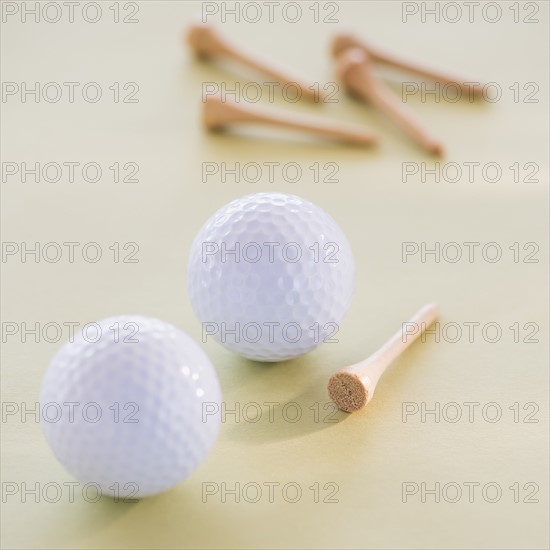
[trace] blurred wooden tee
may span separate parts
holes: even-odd
[[[224,100],[218,95],[208,96],[204,104],[203,121],[208,130],[221,130],[236,123],[263,123],[277,126],[305,131],[346,143],[368,146],[375,145],[377,141],[375,136],[359,127],[325,122],[317,119],[296,114],[288,114],[273,110],[268,110],[255,106],[242,106],[233,101]]]
[[[455,85],[460,88],[461,92],[468,95],[482,96],[484,87],[483,83],[471,81],[460,77],[456,75],[447,74],[438,70],[429,68],[412,61],[404,60],[393,55],[382,52],[347,32],[341,32],[334,37],[332,44],[332,54],[337,57],[347,49],[357,48],[365,52],[371,58],[374,63],[378,63],[412,73],[430,80],[444,84]]]
[[[299,88],[303,96],[314,101],[321,101],[325,94],[313,83],[305,80],[286,67],[278,66],[265,58],[247,53],[233,45],[220,35],[212,25],[197,22],[191,25],[187,34],[187,41],[197,56],[204,58],[227,57],[246,65],[284,85],[293,84]]]
[[[441,156],[443,152],[443,146],[438,140],[431,136],[429,132],[413,114],[410,109],[397,99],[396,95],[376,77],[373,71],[371,58],[364,50],[356,48],[344,49],[337,59],[338,73],[348,91],[372,103],[390,118],[412,139],[429,153]]]

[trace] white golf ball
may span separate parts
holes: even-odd
[[[319,207],[297,196],[275,192],[247,195],[230,203],[219,210],[205,223],[192,244],[188,268],[188,290],[192,306],[202,325],[204,339],[213,337],[229,349],[247,358],[260,361],[281,361],[309,352],[323,342],[336,340],[339,326],[351,302],[354,284],[354,261],[348,240],[334,220]]]
[[[206,355],[192,339],[173,325],[154,318],[127,315],[113,317],[91,324],[63,346],[53,358],[44,378],[40,397],[43,429],[47,440],[60,462],[81,482],[93,485],[104,494],[117,498],[142,497],[166,491],[191,474],[204,459],[216,439],[220,422],[218,411],[221,398],[219,383],[214,369]]]

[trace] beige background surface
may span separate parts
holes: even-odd
[[[134,504],[85,501],[78,489],[73,503],[66,492],[58,502],[6,494],[6,483],[31,486],[72,481],[47,446],[33,417],[8,416],[2,419],[2,547],[15,548],[548,548],[548,240],[548,3],[536,1],[538,23],[515,23],[511,3],[501,3],[502,19],[489,24],[478,10],[472,22],[422,22],[419,14],[402,23],[402,2],[338,2],[335,18],[375,44],[501,86],[503,99],[492,104],[411,99],[409,104],[448,147],[446,162],[498,162],[504,174],[498,183],[487,182],[478,171],[474,182],[401,181],[402,162],[435,163],[398,134],[379,114],[339,93],[335,104],[286,104],[278,94],[274,107],[367,125],[382,137],[380,149],[371,151],[256,130],[233,136],[205,134],[200,125],[201,82],[247,83],[251,75],[194,61],[179,39],[182,30],[202,6],[198,2],[139,2],[138,24],[114,24],[111,2],[102,2],[103,16],[96,24],[83,23],[78,6],[74,23],[23,23],[17,14],[2,24],[2,80],[13,82],[99,82],[105,95],[99,103],[89,105],[78,96],[74,103],[22,102],[20,96],[2,97],[2,156],[4,162],[97,162],[104,168],[101,182],[22,183],[15,176],[2,183],[2,241],[100,243],[105,256],[97,264],[64,258],[56,264],[10,256],[2,264],[2,321],[18,324],[88,322],[118,313],[142,313],[171,321],[200,341],[201,332],[186,295],[186,259],[193,236],[208,216],[231,199],[258,190],[279,190],[299,194],[324,207],[346,230],[358,263],[356,297],[335,344],[327,344],[307,356],[283,364],[263,365],[243,360],[210,341],[202,344],[217,368],[228,409],[252,403],[278,402],[273,423],[268,421],[267,408],[257,424],[228,415],[216,447],[196,473],[172,492]],[[331,372],[371,353],[419,306],[433,300],[441,305],[441,324],[457,323],[465,330],[459,342],[450,343],[453,334],[414,345],[385,376],[367,410],[350,416],[335,414],[335,423],[325,422],[325,384]],[[312,2],[303,2],[303,17],[295,24],[286,23],[277,10],[274,23],[211,19],[238,43],[289,64],[320,82],[335,81],[327,45],[338,24],[313,22]],[[4,334],[2,357],[2,401],[33,408],[47,363],[61,344]],[[416,257],[403,264],[400,248],[403,242],[498,242],[504,252],[501,261],[422,262]],[[304,172],[300,182],[270,181],[266,170],[258,183],[201,177],[203,162],[297,162]],[[212,497],[202,503],[202,483],[279,483],[271,503],[265,486],[259,503]],[[463,404],[461,421],[402,419],[403,402],[434,404],[480,402],[472,423]],[[459,483],[465,492],[456,504],[417,495],[402,503],[402,483]],[[139,183],[115,184],[109,166],[116,162],[139,164]],[[138,104],[113,103],[111,83],[138,82]],[[497,343],[486,342],[479,329],[471,343],[464,323],[498,323],[503,335]],[[109,245],[137,242],[139,263],[114,263]],[[338,163],[337,183],[315,182],[309,166],[316,162]],[[537,242],[539,263],[514,262],[510,245]],[[510,85],[536,82],[538,103],[514,102]],[[515,343],[510,325],[538,324],[537,343]],[[537,163],[536,182],[514,182],[511,164]],[[336,503],[314,502],[314,484],[337,483]],[[290,482],[298,483],[304,493],[297,503],[285,502],[279,488]],[[514,503],[512,484],[519,482],[521,502],[529,493],[524,484],[537,483],[536,503]],[[294,424],[284,420],[280,408],[291,401],[301,406],[302,418]],[[491,401],[503,409],[500,422],[485,421],[480,408]],[[503,488],[499,502],[488,503],[480,488],[491,481]],[[471,503],[464,482],[480,483]],[[524,423],[531,406],[536,403],[535,423]],[[513,403],[519,403],[521,422],[514,422]],[[521,19],[532,10],[520,2]],[[313,417],[317,402],[322,417]]]

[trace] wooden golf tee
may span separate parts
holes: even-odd
[[[235,123],[262,123],[309,132],[335,140],[358,145],[369,146],[376,144],[376,137],[359,127],[318,121],[317,119],[295,114],[286,114],[279,111],[271,111],[255,106],[242,106],[233,101],[224,100],[218,95],[207,96],[204,104],[203,121],[208,130],[221,130]]]
[[[333,55],[338,56],[346,49],[355,48],[359,48],[369,55],[373,61],[382,64],[418,75],[427,79],[444,84],[456,85],[464,93],[479,96],[483,95],[483,84],[476,82],[470,82],[463,78],[445,73],[438,70],[429,68],[412,61],[401,59],[390,54],[385,53],[378,50],[358,39],[352,34],[348,33],[339,33],[334,38],[332,44],[332,51]]]
[[[438,307],[434,303],[425,306],[414,315],[408,322],[403,324],[402,329],[396,333],[375,353],[363,361],[339,371],[332,375],[328,383],[328,392],[330,397],[342,411],[353,412],[362,408],[372,399],[376,385],[387,367],[424,332],[427,327],[435,321],[438,315]],[[418,329],[414,332],[404,332],[405,326]]]
[[[320,101],[326,95],[314,83],[308,82],[296,75],[289,69],[277,66],[272,62],[262,57],[251,55],[234,46],[222,37],[211,25],[198,22],[191,25],[188,32],[187,39],[191,47],[198,56],[206,58],[221,57],[228,57],[252,68],[257,71],[262,73],[282,84],[295,84],[300,90],[303,96],[314,101]]]
[[[391,90],[384,85],[374,74],[372,68],[372,61],[368,54],[358,48],[346,49],[338,59],[338,71],[347,89],[351,92],[372,103],[389,117],[412,139],[429,153],[441,156],[443,152],[443,146],[439,141],[432,137],[429,133],[406,106],[398,100]]]

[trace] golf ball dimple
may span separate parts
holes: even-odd
[[[61,463],[81,482],[93,484],[105,495],[124,498],[138,498],[166,491],[190,475],[205,458],[216,439],[220,426],[219,410],[221,392],[215,371],[207,356],[191,338],[173,325],[154,318],[127,315],[104,319],[94,324],[95,330],[82,331],[64,345],[53,358],[43,380],[40,398],[41,421],[46,439]]]
[[[229,349],[247,358],[260,361],[281,361],[309,352],[323,342],[335,339],[341,322],[351,302],[354,285],[354,260],[347,238],[333,219],[319,207],[304,199],[286,193],[271,192],[247,195],[222,207],[205,223],[192,244],[188,266],[188,288],[191,304],[202,326],[204,338],[213,337]]]

